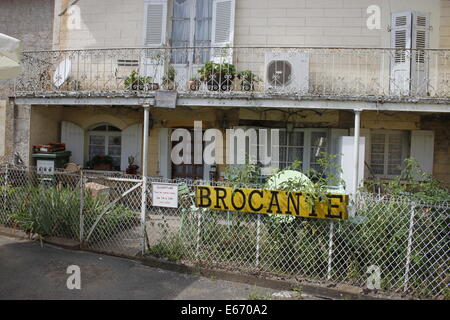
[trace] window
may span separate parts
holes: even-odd
[[[376,131],[371,134],[371,145],[370,147],[371,159],[370,163],[373,174],[386,177],[398,175],[401,173],[403,161],[406,157],[407,143],[407,134],[401,131]]]
[[[407,95],[411,93],[425,94],[428,89],[428,62],[429,58],[427,52],[423,50],[429,47],[430,14],[417,12],[392,13],[391,24],[392,28],[391,35],[391,47],[396,49],[393,53],[391,61],[391,75],[390,90],[392,94]]]
[[[120,129],[116,127],[109,125],[105,124],[103,125],[99,125],[92,129],[89,133],[89,160],[91,160],[94,156],[99,155],[108,155],[112,157],[113,161],[113,170],[120,170],[121,164],[122,139],[121,134],[122,134]]]
[[[172,23],[172,47],[177,48],[196,47],[194,51],[186,50],[175,50],[172,56],[172,63],[181,64],[185,64],[189,63],[200,64],[210,60],[210,49],[198,49],[197,47],[209,47],[211,45],[212,5],[212,0],[174,0]]]
[[[283,169],[291,165],[298,160],[302,162],[301,168],[305,171],[311,169],[321,171],[318,162],[323,152],[328,152],[328,145],[327,141],[328,137],[328,129],[295,129],[291,132],[288,132],[284,129],[280,129],[279,136],[280,149],[279,150],[279,168]]]
[[[204,169],[203,164],[195,164],[194,161],[195,142],[194,138],[191,141],[191,164],[184,163],[177,165],[172,162],[172,179],[191,179],[195,180],[199,179],[203,179]],[[172,148],[180,142],[178,141],[172,141]],[[194,137],[194,132],[193,129],[187,129],[191,132],[191,137]],[[202,147],[204,149],[204,143]]]
[[[280,169],[283,169],[293,164],[297,159],[303,162],[304,144],[304,132],[293,132],[289,133],[284,130],[282,132],[281,129],[279,134],[280,146],[279,155],[280,165]]]

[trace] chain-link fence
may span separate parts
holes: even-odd
[[[195,207],[195,186],[210,183],[205,181],[167,180],[147,177],[143,195],[143,177],[126,175],[119,173],[109,174],[87,171],[72,173],[58,171],[48,176],[38,175],[34,169],[4,166],[0,168],[1,200],[0,224],[45,236],[55,236],[73,239],[82,243],[82,248],[131,256],[141,253],[208,266],[249,273],[262,273],[299,279],[346,283],[366,288],[369,280],[377,282],[372,270],[379,270],[379,285],[382,290],[436,298],[450,298],[449,283],[450,249],[449,251],[450,203],[433,204],[413,201],[407,198],[392,198],[360,193],[355,208],[355,217],[345,221],[335,221],[229,211],[219,211]],[[178,186],[178,208],[153,207],[152,185],[157,182],[174,183]]]

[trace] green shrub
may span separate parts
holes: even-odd
[[[80,229],[80,191],[76,189],[57,187],[47,187],[39,184],[39,186],[9,187],[7,191],[8,196],[7,199],[11,224],[17,225],[29,234],[38,234],[43,237],[50,236],[55,236],[79,239]],[[121,204],[116,204],[109,208],[96,227],[91,238],[96,241],[104,240],[122,231],[130,228],[139,224],[139,219],[138,214]],[[104,212],[109,203],[100,198],[96,199],[88,194],[85,195],[83,212],[85,236],[88,231],[100,214]]]

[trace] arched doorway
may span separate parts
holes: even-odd
[[[109,155],[113,160],[113,170],[121,170],[122,139],[122,131],[118,128],[112,125],[108,124],[99,124],[90,129],[88,133],[89,153],[89,160],[91,160],[94,156],[99,155]]]

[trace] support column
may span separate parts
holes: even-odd
[[[149,129],[150,105],[144,105],[144,116],[143,139],[143,144],[142,167],[142,187],[141,210],[141,215],[140,217],[142,229],[141,236],[141,242],[142,254],[144,254],[146,250],[145,244],[146,244],[146,224],[145,220],[146,216],[147,196],[147,187],[148,165],[148,143]]]
[[[359,161],[360,143],[359,145],[360,139],[360,120],[361,110],[354,110],[355,117],[354,118],[354,166],[353,185],[352,196],[355,197],[359,186],[358,184],[359,178],[358,180],[359,174]]]
[[[31,165],[30,160],[31,147],[30,144],[31,120],[31,105],[24,104],[22,105],[15,105],[10,102],[10,108],[14,109],[13,116],[13,128],[12,137],[7,134],[7,138],[13,138],[9,141],[6,141],[7,146],[6,147],[7,153],[11,149],[13,156],[16,152],[20,156],[26,166]],[[11,148],[9,149],[8,143],[12,142]]]

